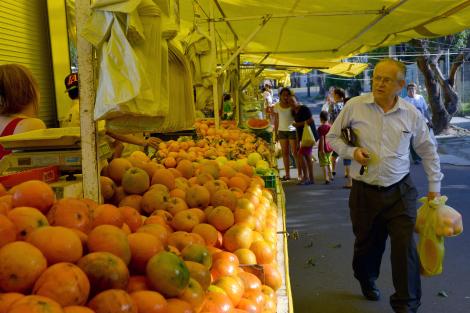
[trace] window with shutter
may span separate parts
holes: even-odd
[[[13,63],[21,64],[30,68],[38,82],[40,90],[40,108],[39,117],[45,122],[48,127],[57,127],[57,119],[51,54],[46,0],[0,0],[0,64]]]

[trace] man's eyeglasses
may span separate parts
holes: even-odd
[[[373,75],[373,79],[374,83],[379,83],[383,82],[386,85],[388,85],[395,81],[394,79],[388,77],[374,76]]]

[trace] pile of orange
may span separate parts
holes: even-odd
[[[144,153],[134,153],[130,158],[114,159],[104,171],[101,180],[102,195],[107,203],[100,205],[88,199],[54,199],[54,194],[47,184],[37,181],[32,181],[18,185],[7,191],[0,187],[0,312],[18,313],[27,312],[40,312],[46,306],[51,313],[130,312],[138,313],[175,312],[236,312],[276,312],[276,290],[282,285],[281,276],[276,264],[276,239],[277,209],[270,192],[247,165],[228,160],[223,166],[218,161],[203,160],[199,162],[179,156],[182,143],[166,142],[168,154],[160,164],[150,160]],[[186,141],[187,154],[197,145]]]

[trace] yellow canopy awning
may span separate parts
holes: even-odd
[[[269,57],[262,63],[317,68],[334,68],[327,70],[335,73],[352,72],[363,69],[365,65],[354,66],[338,64],[342,59],[380,47],[392,45],[408,41],[413,38],[436,37],[455,33],[470,27],[470,1],[456,0],[332,0],[325,1],[295,0],[180,0],[181,20],[193,24],[194,12],[201,17],[196,20],[200,29],[206,31],[208,27],[208,17],[210,5],[218,4],[226,17],[215,7],[216,29],[220,40],[230,48],[241,45],[261,23],[262,19],[269,19],[265,25],[253,38],[242,52],[242,59],[254,59],[257,55],[260,59],[269,53]],[[239,38],[235,45],[233,32]]]
[[[368,66],[368,64],[360,63],[339,63],[339,64],[331,67],[327,69],[319,69],[322,71],[329,74],[332,74],[340,76],[349,77],[353,77],[365,70]]]

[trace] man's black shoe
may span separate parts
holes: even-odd
[[[361,290],[365,298],[371,301],[378,301],[380,298],[380,291],[377,287],[375,283],[376,282],[360,282],[361,288]]]

